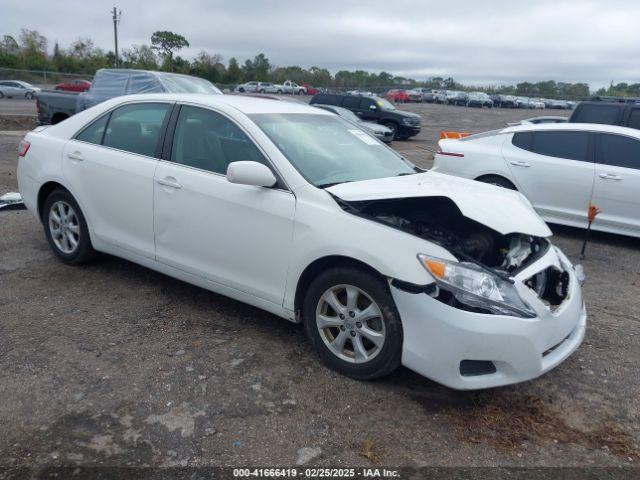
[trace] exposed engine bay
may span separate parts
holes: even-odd
[[[461,261],[473,262],[507,278],[515,275],[521,270],[545,254],[550,247],[549,241],[544,238],[517,233],[503,235],[482,224],[464,216],[451,198],[439,196],[358,201],[346,202],[340,199],[339,204],[349,212],[412,234],[437,244],[448,250]],[[549,308],[560,304],[567,295],[568,274],[548,268],[525,282]]]
[[[355,202],[347,202],[354,213],[402,230],[438,244],[457,256],[462,256],[461,260],[473,260],[487,267],[512,274],[546,251],[550,243],[545,239],[516,233],[503,235],[463,215],[453,201],[446,197],[419,197]]]

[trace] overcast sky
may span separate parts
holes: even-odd
[[[48,38],[51,48],[56,39],[63,48],[79,37],[90,37],[101,48],[113,50],[113,29],[109,10],[116,4],[123,11],[118,36],[121,48],[148,42],[154,30],[170,30],[184,35],[192,46],[179,54],[190,58],[201,50],[222,54],[226,62],[233,55],[241,61],[263,51],[274,65],[326,66],[333,74],[339,69],[381,71],[422,79],[434,76],[450,76],[469,84],[499,84],[552,79],[571,82],[586,81],[595,89],[611,82],[640,82],[640,27],[640,2],[636,0],[599,1],[579,0],[528,0],[447,1],[371,0],[366,1],[332,0],[295,1],[257,0],[108,0],[77,1],[65,0],[2,0],[0,34],[17,35],[23,27],[37,30]]]

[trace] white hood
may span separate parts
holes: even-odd
[[[338,184],[325,190],[345,201],[357,201],[420,197],[448,197],[457,205],[463,215],[480,223],[502,234],[517,233],[541,237],[551,236],[552,232],[535,211],[527,199],[518,192],[479,182],[434,172]]]

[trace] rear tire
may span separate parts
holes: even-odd
[[[484,177],[478,178],[477,181],[490,184],[504,188],[517,191],[516,186],[512,182],[505,178],[500,176],[494,175],[489,175]]]
[[[403,341],[403,333],[400,317],[386,282],[375,274],[353,267],[333,267],[319,274],[310,285],[304,297],[303,310],[303,321],[307,335],[325,365],[342,374],[358,380],[370,380],[388,375],[400,365]]]
[[[54,254],[64,263],[70,265],[80,265],[89,262],[95,257],[96,253],[92,246],[86,221],[79,206],[73,197],[67,190],[57,189],[50,193],[43,204],[42,219],[46,238]]]

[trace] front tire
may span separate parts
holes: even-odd
[[[71,194],[65,190],[59,189],[53,191],[45,200],[42,213],[42,220],[46,238],[54,254],[64,263],[71,265],[80,265],[88,262],[93,259],[96,253],[92,246],[86,221],[80,208]]]
[[[303,305],[303,320],[308,337],[326,366],[344,375],[360,380],[370,380],[388,375],[400,365],[402,351],[403,335],[400,317],[386,282],[381,278],[367,271],[350,267],[336,267],[324,271],[313,280],[306,293]]]
[[[31,92],[27,92],[25,95],[26,98],[30,100],[34,98],[34,94]]]
[[[384,126],[388,128],[392,131],[392,139],[396,141],[399,137],[398,136],[398,127],[396,123],[389,121],[386,122],[381,124]]]

